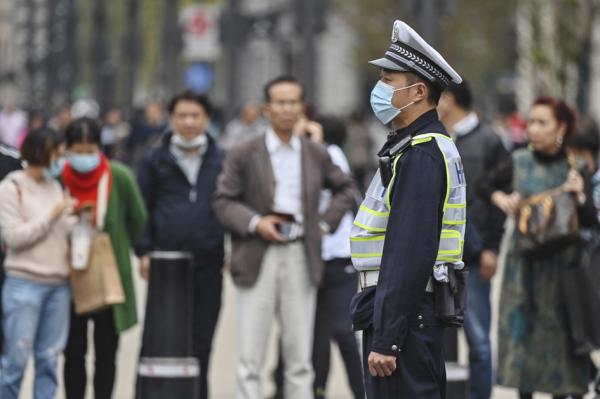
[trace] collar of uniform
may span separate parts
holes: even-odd
[[[475,112],[470,112],[468,115],[453,126],[453,135],[460,137],[465,135],[473,131],[479,124],[479,118]]]
[[[408,135],[413,136],[419,133],[436,133],[434,132],[425,132],[421,130],[428,125],[438,120],[438,115],[435,108],[426,112],[420,116],[412,123],[404,128],[389,133],[387,141],[378,153],[378,157],[384,155],[396,144]]]
[[[409,125],[401,129],[396,130],[394,133],[402,138],[408,135],[414,136],[418,133],[435,133],[433,132],[423,132],[420,130],[429,124],[434,122],[438,120],[438,114],[435,108],[426,112],[420,116],[414,121]]]
[[[299,151],[301,146],[301,142],[299,137],[295,134],[293,134],[290,143],[284,143],[275,132],[272,127],[269,127],[266,132],[266,138],[265,136],[267,150],[272,154],[282,147],[291,147],[295,151]]]

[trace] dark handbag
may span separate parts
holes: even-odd
[[[589,353],[593,350],[600,348],[600,319],[598,311],[600,307],[600,230],[586,230],[581,233],[579,260],[575,265],[564,270],[563,287],[567,308],[569,327],[574,352],[581,355]]]
[[[579,224],[576,200],[573,194],[565,192],[561,187],[530,196],[522,202],[517,212],[516,218],[517,242],[517,251],[526,254],[534,254],[556,249],[577,241],[579,237]]]

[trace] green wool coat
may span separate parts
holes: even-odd
[[[148,216],[146,208],[136,180],[129,168],[119,162],[110,161],[112,176],[112,187],[107,210],[106,223],[106,231],[111,239],[126,299],[124,304],[113,305],[113,314],[117,333],[121,333],[138,322],[131,262],[131,250],[135,241],[144,228]]]

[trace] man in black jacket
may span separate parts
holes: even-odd
[[[502,162],[509,156],[500,139],[491,128],[480,121],[476,113],[472,111],[472,97],[467,81],[460,84],[451,84],[442,96],[438,108],[441,120],[454,139],[461,156],[467,182],[468,226],[466,230],[464,260],[470,270],[468,283],[467,308],[464,325],[469,345],[470,371],[470,399],[489,399],[492,388],[492,363],[490,337],[491,310],[490,303],[490,280],[497,270],[497,256],[503,232],[504,215],[476,192],[481,179],[485,176],[485,171],[489,171]]]
[[[208,398],[207,372],[213,336],[221,304],[222,282],[222,268],[224,257],[224,232],[212,209],[212,195],[215,190],[217,177],[221,171],[224,153],[207,133],[211,107],[206,97],[187,91],[173,97],[168,107],[172,131],[165,136],[161,145],[153,149],[145,156],[138,170],[138,179],[150,216],[146,231],[136,246],[136,252],[141,258],[141,273],[144,278],[148,278],[150,271],[149,251],[185,251],[194,254],[194,311],[194,348],[200,364],[200,399]]]

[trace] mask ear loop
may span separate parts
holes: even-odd
[[[404,106],[403,106],[400,108],[395,108],[400,111],[401,111],[406,108],[416,103],[414,102],[416,101],[413,101],[409,103]]]
[[[421,84],[419,83],[414,83],[414,84],[404,87],[400,88],[396,88],[392,91],[395,92],[400,90],[404,90],[415,86]]]
[[[394,93],[397,91],[407,89],[418,85],[421,84],[420,81],[419,83],[415,83],[413,84],[402,88],[394,89]],[[413,101],[399,108],[393,107],[397,110],[401,111],[410,106],[416,103],[416,101]]]

